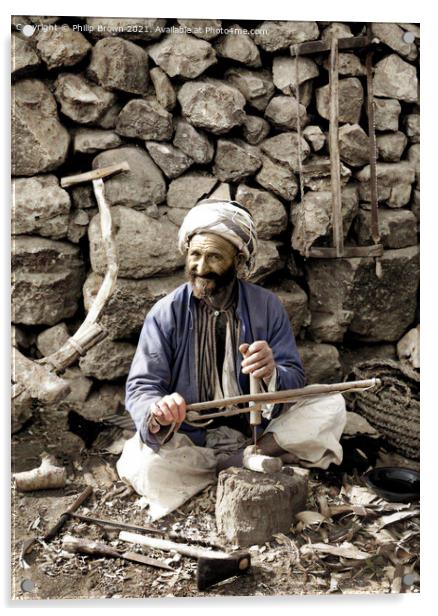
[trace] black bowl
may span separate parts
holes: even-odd
[[[420,493],[420,476],[419,472],[413,469],[402,467],[379,467],[371,470],[366,473],[363,478],[367,486],[374,491],[377,495],[390,502],[411,502],[419,499]]]

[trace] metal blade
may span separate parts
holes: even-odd
[[[163,561],[156,559],[147,557],[141,554],[134,552],[127,551],[122,554],[120,554],[120,558],[147,565],[168,570],[170,571],[174,571],[174,569],[168,565]]]

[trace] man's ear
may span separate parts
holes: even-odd
[[[234,263],[237,275],[242,278],[245,277],[246,271],[246,263],[245,256],[240,252],[239,252],[235,255],[234,259]]]

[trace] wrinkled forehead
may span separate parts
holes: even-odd
[[[218,252],[226,256],[232,257],[237,253],[237,249],[230,241],[215,233],[196,233],[190,240],[188,248],[189,256],[191,251],[197,250],[203,253],[212,252]]]

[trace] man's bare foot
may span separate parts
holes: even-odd
[[[280,457],[284,464],[299,464],[299,458],[295,455],[291,453],[287,452],[280,456]]]

